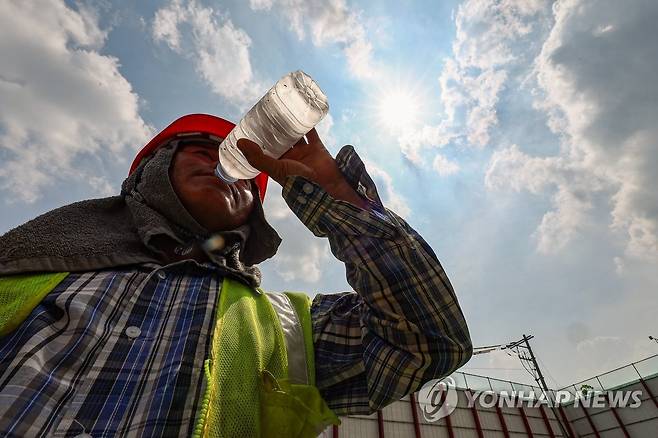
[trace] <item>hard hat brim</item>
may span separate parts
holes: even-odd
[[[224,139],[236,125],[231,122],[216,116],[205,114],[188,114],[174,121],[151,140],[138,152],[130,168],[129,174],[131,174],[139,165],[143,159],[151,154],[161,146],[165,144],[170,140],[183,134],[188,135],[194,133],[213,135]],[[268,175],[262,172],[253,178],[259,189],[259,195],[262,203],[264,199],[268,180]]]

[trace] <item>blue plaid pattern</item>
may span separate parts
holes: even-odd
[[[150,264],[127,269],[71,274],[40,303],[18,329],[0,340],[0,435],[18,437],[57,436],[74,436],[83,433],[95,436],[191,436],[194,417],[202,390],[201,365],[207,354],[213,310],[221,285],[221,278],[210,265],[200,265],[193,261],[184,261],[164,267]]]
[[[73,436],[84,433],[94,436],[190,436],[203,389],[202,365],[209,352],[210,331],[222,278],[212,265],[188,260],[165,266],[146,264],[104,271],[71,274],[40,303],[18,329],[0,340],[0,435],[16,437]],[[469,359],[472,351],[468,330],[450,282],[431,248],[404,220],[383,206],[374,184],[352,146],[342,148],[335,160],[348,182],[371,203],[367,210],[332,198],[317,185],[299,176],[289,177],[283,189],[284,198],[293,211],[316,236],[328,237],[333,254],[346,264],[347,279],[354,291],[316,296],[311,307],[316,360],[316,384],[332,409],[339,415],[372,412],[419,388],[425,381],[447,375]]]

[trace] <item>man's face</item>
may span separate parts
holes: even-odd
[[[184,206],[197,221],[209,231],[213,232],[233,229],[245,223],[254,206],[254,197],[250,180],[239,180],[233,184],[227,184],[220,180],[213,172],[218,162],[218,147],[211,144],[205,143],[188,143],[180,146],[175,155],[169,172],[171,182],[176,193]]]

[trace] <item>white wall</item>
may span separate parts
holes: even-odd
[[[658,438],[658,409],[644,389],[640,382],[635,382],[618,389],[630,391],[641,390],[643,394],[641,398],[642,402],[638,408],[617,408],[617,413],[632,438]],[[384,438],[415,437],[410,400],[407,397],[382,409],[384,424]],[[454,438],[479,438],[472,409],[468,407],[466,393],[462,390],[457,390],[458,398],[457,407],[450,417]],[[378,438],[378,429],[377,414],[367,416],[355,416],[341,417],[342,424],[338,428],[338,437],[343,438]],[[601,438],[623,438],[624,436],[620,426],[609,407],[603,408],[586,408]],[[476,403],[477,411],[484,438],[504,438],[503,428],[495,408],[485,409]],[[575,437],[583,438],[595,436],[581,406],[577,407],[570,405],[563,408]],[[519,407],[502,407],[501,411],[511,438],[528,437]],[[418,406],[417,410],[422,438],[449,438],[447,423],[445,418],[435,422],[426,422]],[[551,437],[539,407],[523,407],[534,437]],[[555,438],[566,437],[562,432],[556,416],[561,418],[559,412],[548,407],[543,407]],[[658,394],[658,375],[646,381],[653,394]],[[323,438],[333,438],[332,428],[328,428],[323,434]]]

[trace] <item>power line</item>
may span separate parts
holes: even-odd
[[[477,370],[523,370],[523,368],[512,368],[494,367],[463,367],[460,369]]]
[[[543,368],[546,372],[551,380],[552,380],[554,384],[556,389],[561,388],[563,388],[562,387],[554,377],[553,377],[545,363],[540,359],[542,358],[537,357],[537,359],[541,364]]]
[[[550,399],[550,391],[547,385],[536,358],[532,350],[529,342],[535,336],[524,334],[520,340],[509,343],[505,345],[502,344],[478,348],[476,354],[483,354],[498,350],[507,350],[508,354],[512,353],[518,357],[523,368],[535,381],[549,401]],[[569,436],[560,419],[555,410],[554,403],[551,406],[554,416],[558,423],[562,432],[563,436]],[[548,373],[553,382],[557,385],[557,381]]]

